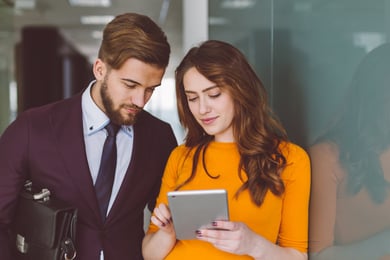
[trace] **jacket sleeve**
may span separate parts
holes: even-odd
[[[18,195],[27,177],[27,163],[26,156],[28,148],[29,132],[28,119],[25,114],[19,117],[7,127],[0,138],[0,253],[3,260],[11,260],[10,251],[10,246],[12,246],[16,243],[11,238],[9,227],[14,218],[14,214],[17,203]]]

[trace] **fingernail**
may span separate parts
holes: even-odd
[[[200,230],[196,230],[195,232],[197,237],[202,237],[202,235]]]

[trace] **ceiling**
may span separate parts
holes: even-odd
[[[81,16],[94,15],[107,15],[114,16],[126,12],[135,12],[144,14],[150,16],[153,20],[159,24],[166,33],[172,49],[171,61],[167,71],[172,71],[172,66],[177,64],[177,56],[181,56],[182,50],[182,0],[111,0],[111,6],[107,7],[71,6],[68,0],[0,0],[0,38],[8,35],[11,29],[17,42],[20,30],[24,26],[48,25],[57,26],[65,38],[77,49],[91,61],[95,60],[100,42],[101,33],[105,24],[91,25],[83,25],[81,22]]]

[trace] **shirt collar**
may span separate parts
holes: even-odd
[[[103,129],[110,121],[106,114],[99,108],[93,100],[91,95],[91,91],[92,87],[96,80],[92,80],[89,85],[82,95],[82,109],[83,113],[84,135],[92,135],[97,132]],[[122,125],[121,128],[126,134],[132,137],[133,129],[133,125]]]

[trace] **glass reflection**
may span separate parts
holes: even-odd
[[[312,163],[312,189],[310,211],[310,244],[311,259],[390,259],[390,199],[389,195],[390,187],[390,114],[390,44],[386,43],[367,54],[357,68],[342,106],[329,128],[309,149]]]

